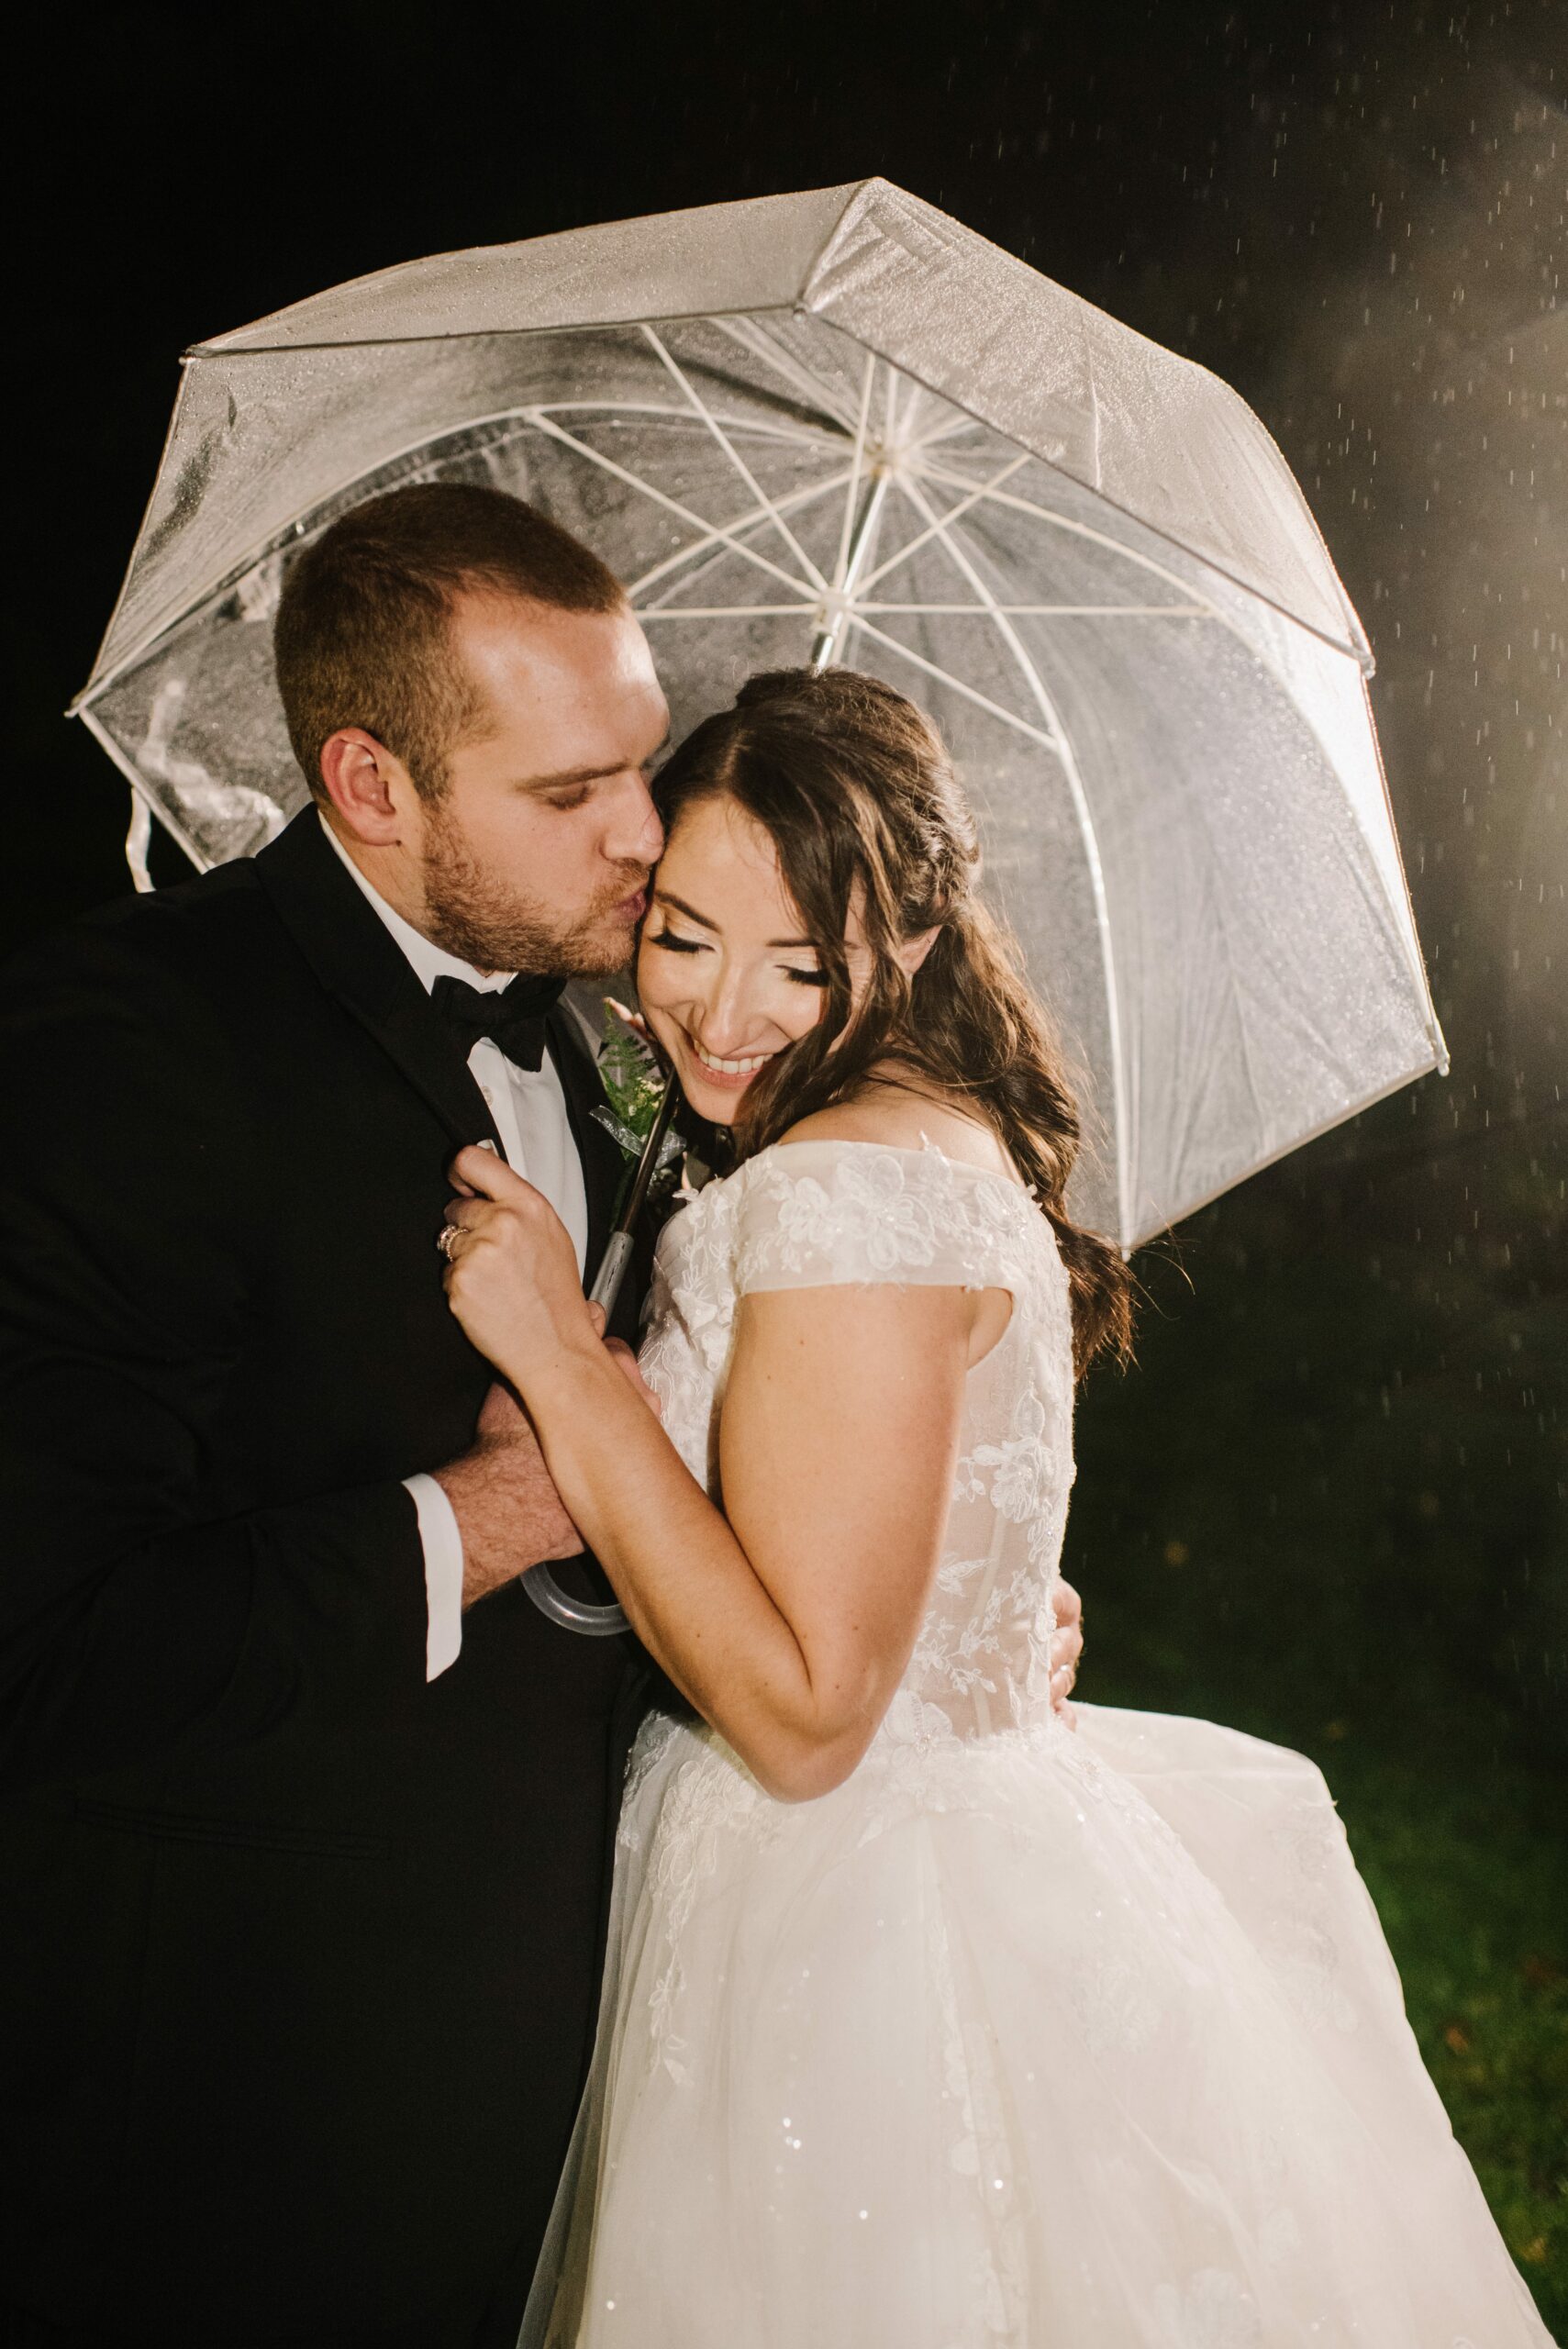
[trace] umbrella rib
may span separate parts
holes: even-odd
[[[1017,495],[987,487],[982,494],[999,505],[1026,514],[1073,535],[1079,536],[1118,555],[1178,589],[1189,598],[1195,598],[1205,615],[1217,620],[1240,637],[1241,632],[1224,612],[1187,581],[1140,550],[1134,549],[1089,525],[1060,514]],[[951,488],[966,488],[972,485],[934,465],[922,468],[928,477]]]
[[[906,380],[893,362],[884,355],[887,374],[885,388],[884,423],[884,445],[890,449],[895,444],[898,423],[898,394],[900,384]],[[913,395],[919,387],[911,384],[911,397],[905,413],[912,412],[914,402]]]
[[[773,501],[769,497],[727,435],[717,417],[707,408],[673,355],[651,325],[643,324],[642,333],[661,360],[755,498],[765,507],[767,516],[803,569],[808,573],[818,588],[826,590],[827,581],[790,529]]]
[[[685,520],[700,531],[709,531],[738,552],[809,600],[816,592],[809,583],[796,579],[753,548],[733,536],[728,529],[717,529],[706,519],[655,486],[604,455],[540,412],[533,409],[528,413],[539,429]]]
[[[1235,618],[1185,579],[1148,555],[1084,523],[1064,516],[1008,491],[985,492],[999,506],[1023,513],[1117,554],[1190,597],[1196,597],[1195,615],[1208,618],[1226,629],[1242,648],[1249,660],[1264,667],[1284,698],[1296,704],[1294,692],[1267,647],[1249,636]],[[1348,658],[1355,655],[1308,622],[1301,621],[1284,606],[1252,589],[1242,590],[1261,604],[1307,629],[1315,638]],[[927,477],[953,488],[968,487],[962,477],[945,473],[938,467],[928,465],[923,469]],[[1179,613],[1183,607],[1158,607]]]
[[[846,574],[863,462],[870,407],[876,362],[874,353],[867,353],[853,446],[851,467],[843,511],[840,543],[833,578],[834,591],[841,591]]]
[[[852,411],[804,367],[777,349],[749,315],[738,317],[710,315],[702,322],[713,326],[752,356],[769,366],[802,397],[815,406],[835,417],[847,435],[852,429]]]
[[[990,490],[999,485],[1029,461],[1028,452],[1017,456],[995,476],[993,482],[974,489],[943,518],[950,525]],[[870,574],[862,584],[866,588],[872,587],[936,534],[936,526],[932,525],[919,533]]]
[[[850,615],[850,623],[880,644],[898,654],[922,672],[1057,757],[1061,756],[1061,744],[1042,728],[1034,725],[1006,707],[992,699],[966,681],[921,654],[897,638],[876,627],[857,607]]]
[[[68,714],[82,715],[89,694],[95,701],[146,655],[150,646],[172,628],[182,626],[217,599],[231,592],[235,582],[278,547],[282,534],[275,529],[250,545],[249,550],[178,612],[157,619],[150,629],[138,636],[102,675],[95,669],[87,686],[73,699]],[[526,406],[510,406],[469,418],[462,428],[454,428],[454,433],[435,435],[436,440],[455,437],[455,431],[474,432],[489,425],[510,423],[552,432],[557,437],[640,488],[649,486],[601,457],[595,450],[551,424],[552,410],[564,406],[612,408],[619,403],[584,403],[535,404]],[[371,474],[384,473],[389,467],[430,446],[432,437],[428,432],[419,439],[388,453],[357,479],[363,480]],[[706,519],[690,514],[667,498],[662,501],[707,533],[704,545],[715,543],[715,536]],[[317,500],[314,510],[318,512],[354,484],[342,483]],[[107,641],[126,596],[128,582],[122,584],[104,640]],[[677,418],[686,414],[678,406],[651,406],[646,411]],[[832,435],[823,432],[817,444],[828,449],[842,445]],[[742,549],[757,562],[765,561],[751,550]],[[657,496],[661,494],[649,489],[649,494]],[[790,580],[791,586],[803,584]],[[506,435],[507,440],[518,436]]]
[[[727,541],[718,541],[695,552],[689,568],[682,573],[666,574],[662,588],[638,608],[651,615],[686,607],[676,600],[683,596],[696,596],[706,584],[710,591],[713,573],[729,561],[730,550]],[[768,580],[751,581],[751,593],[761,595],[771,584]],[[814,608],[803,593],[799,601],[788,607],[804,611]],[[741,586],[729,591],[738,598],[745,593]]]
[[[1008,618],[1028,617],[1156,618],[1201,616],[1204,607],[1169,606],[1129,607],[1055,605],[1029,606],[973,603],[926,604],[883,602],[861,603],[857,597],[848,617],[853,621],[862,615],[991,618],[998,614]],[[815,605],[804,598],[789,605],[719,606],[701,608],[700,616],[708,618],[740,617],[813,610]],[[658,604],[638,607],[641,618],[698,617],[698,607]]]
[[[1098,926],[1110,1038],[1119,1228],[1118,1239],[1125,1243],[1132,1228],[1128,1122],[1129,1109],[1115,952],[1110,929],[1107,895],[1096,829],[1073,748],[1053,701],[1018,633],[972,562],[915,484],[906,479],[900,484],[906,495],[936,529],[947,551],[983,603],[1021,671],[1051,734],[1074,807],[1088,868]]]
[[[1162,605],[1140,607],[1074,605],[1019,605],[969,603],[862,602],[857,597],[847,616],[851,621],[863,613],[882,617],[909,617],[1039,618],[1162,618],[1203,616],[1203,607]],[[734,604],[702,607],[661,602],[636,607],[644,618],[743,617],[809,611],[817,608],[814,602],[805,597],[789,604],[754,605]],[[660,576],[666,576],[681,556],[660,567]],[[686,552],[696,558],[704,550],[695,546]]]
[[[1207,607],[1201,605],[1105,606],[1063,604],[1060,605],[966,604],[861,603],[857,600],[855,608],[885,614],[917,614],[937,616],[991,616],[997,613],[1009,617],[1183,618],[1207,616]]]
[[[703,537],[671,554],[628,585],[628,594],[635,596],[663,576],[725,542],[726,535],[751,527],[762,518],[762,509],[754,509],[717,529],[709,528]],[[848,473],[840,473],[791,493],[779,503],[783,508],[791,508],[832,493],[849,478]]]
[[[979,418],[961,413],[937,425],[929,432],[918,437],[910,446],[912,451],[917,451],[955,438],[964,431],[974,430],[989,431],[991,428],[984,426]]]
[[[687,420],[686,409],[662,402],[600,399],[535,403],[528,412],[551,415],[604,412],[665,417]],[[768,417],[716,417],[715,420],[729,431],[749,432],[768,438],[788,440],[800,446],[837,450],[840,444],[840,435],[795,429]]]
[[[131,788],[169,833],[199,873],[211,869],[213,859],[201,848],[169,807],[152,789],[128,752],[124,751],[90,706],[83,706],[79,713],[84,725],[128,781]]]

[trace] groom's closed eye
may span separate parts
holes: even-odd
[[[597,785],[611,780],[627,770],[607,767],[600,769],[580,769],[551,776],[529,778],[516,786],[560,812],[569,812],[585,805]],[[667,736],[658,750],[638,763],[645,785],[649,784],[668,753],[670,743]]]
[[[579,771],[553,776],[529,778],[514,785],[515,791],[540,805],[561,811],[575,809],[586,804],[605,777],[602,773]]]

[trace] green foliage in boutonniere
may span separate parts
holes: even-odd
[[[668,1078],[659,1063],[640,1019],[610,998],[605,998],[605,1030],[596,1064],[606,1097],[593,1111],[594,1118],[613,1135],[628,1162],[617,1208],[617,1216],[662,1105]],[[673,1127],[665,1133],[649,1191],[650,1197],[670,1188],[685,1155],[685,1142]]]

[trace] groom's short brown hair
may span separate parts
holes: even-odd
[[[343,727],[361,727],[404,763],[423,795],[437,797],[446,785],[448,753],[482,716],[476,688],[452,656],[449,629],[454,599],[462,593],[492,593],[576,612],[612,612],[627,602],[620,582],[591,550],[521,499],[485,485],[439,483],[397,488],[348,510],[297,558],[285,578],[273,632],[277,676],[292,747],[314,795],[323,796],[318,757],[328,737]]]

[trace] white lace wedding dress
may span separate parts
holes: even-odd
[[[1073,1473],[1068,1282],[1048,1224],[1023,1190],[929,1150],[824,1141],[771,1148],[701,1194],[662,1233],[645,1373],[663,1401],[666,1428],[696,1476],[709,1483],[737,1299],[749,1291],[854,1282],[1005,1286],[1015,1305],[1004,1339],[973,1371],[940,1568],[908,1670],[865,1759],[837,1792],[793,1807],[770,1798],[717,1735],[656,1717],[639,1738],[624,1807],[605,2001],[593,2078],[524,2341],[587,2349],[1539,2349],[1551,2348],[1418,2059],[1391,1960],[1318,1772],[1302,1758],[1201,1720],[1081,1707],[1076,1733],[1055,1720],[1047,1697],[1051,1599]],[[1281,1631],[1310,1642],[1309,1618]]]

